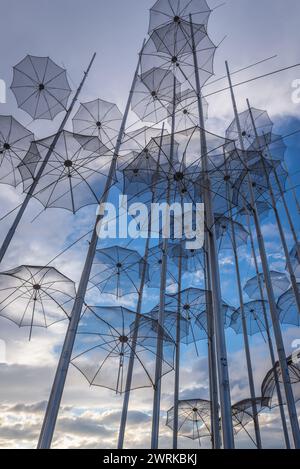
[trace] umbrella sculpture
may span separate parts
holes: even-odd
[[[117,306],[108,307],[102,306],[87,306],[79,327],[77,344],[72,359],[72,363],[85,377],[90,385],[107,388],[119,393],[126,392],[126,378],[131,351],[134,350],[135,361],[133,377],[131,383],[131,390],[154,386],[154,368],[155,348],[158,331],[162,332],[165,340],[172,345],[172,340],[167,334],[160,330],[160,326],[150,318],[140,315],[138,325],[135,320],[136,313],[126,308]],[[173,370],[172,353],[165,354],[163,362],[163,375]]]
[[[39,327],[46,328],[58,322],[69,318],[72,309],[75,293],[75,287],[73,282],[53,267],[44,267],[23,265],[0,274],[0,315],[10,320],[20,327],[30,327],[29,338],[31,338],[33,327]]]
[[[71,93],[71,89],[68,82],[66,70],[60,67],[56,64],[48,57],[39,57],[28,55],[13,68],[13,80],[11,86],[19,107],[30,115],[34,119],[45,119],[52,120],[62,111],[66,110],[69,97]]]

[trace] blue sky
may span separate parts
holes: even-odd
[[[80,100],[89,101],[98,97],[117,103],[120,109],[124,109],[139,50],[148,28],[148,10],[154,1],[142,0],[86,0],[29,0],[25,2],[1,0],[1,13],[2,19],[0,53],[1,61],[0,76],[9,86],[12,78],[12,67],[27,54],[49,56],[57,63],[67,68],[72,89],[78,84],[93,52],[97,51],[97,58]],[[223,41],[216,55],[215,66],[216,79],[225,73],[224,60],[228,59],[232,69],[236,70],[275,54],[276,59],[235,76],[234,80],[240,81],[265,72],[299,62],[299,26],[300,6],[298,0],[229,0],[212,14],[208,30],[215,43]],[[63,323],[47,331],[37,331],[31,344],[26,342],[27,334],[2,318],[0,338],[7,342],[7,365],[0,365],[1,382],[0,443],[1,447],[34,447],[41,423],[44,402],[48,396],[65,328]],[[77,371],[71,368],[68,379],[55,441],[56,447],[114,447],[122,400],[105,390],[90,388]],[[50,210],[42,214],[37,222],[31,223],[41,207],[36,201],[32,201],[3,264],[3,270],[25,263],[46,263],[68,244],[89,230],[93,219],[95,207],[81,210],[75,217],[60,210]],[[268,110],[275,125],[275,132],[285,134],[300,129],[299,104],[292,103],[292,81],[300,77],[300,68],[236,89],[239,110],[244,111],[246,97],[256,107]],[[200,343],[200,358],[195,358],[194,349],[187,350],[184,357],[181,383],[182,397],[207,397],[206,343]],[[127,446],[148,446],[152,391],[136,392],[130,410]],[[229,351],[233,401],[248,397],[247,380],[245,372],[242,338],[228,330],[227,341]],[[209,114],[208,129],[222,135],[233,118],[229,96],[227,92],[209,97]],[[51,123],[33,123],[23,111],[18,110],[12,93],[7,90],[7,104],[0,104],[0,114],[12,114],[35,133],[38,138],[51,134],[57,128],[61,115]],[[65,274],[78,281],[87,245],[86,239],[54,263]],[[263,223],[271,265],[278,270],[284,270],[285,266],[274,221],[272,217]],[[260,336],[251,339],[257,393],[261,380],[270,366],[266,347]],[[223,283],[223,297],[237,307],[236,290],[233,286],[234,270],[231,256],[224,253],[220,258]],[[281,447],[283,438],[278,430],[278,416],[276,412],[262,415],[263,437],[266,446]],[[287,163],[295,186],[299,183],[299,134],[287,139]],[[172,374],[163,383],[161,446],[168,447],[171,443],[171,433],[164,428],[165,412],[172,404]],[[21,190],[0,185],[0,215],[19,205],[22,199]],[[244,279],[253,275],[253,266],[243,251],[242,274]],[[289,352],[292,340],[299,337],[298,330],[285,330],[285,341]],[[288,199],[298,231],[300,226],[293,199],[289,192]],[[12,219],[7,219],[0,224],[0,240],[4,236]],[[252,446],[244,433],[237,438],[238,446]],[[206,88],[208,94],[227,84],[225,80]],[[154,302],[157,298],[157,292],[149,291],[146,296]],[[190,440],[180,439],[181,448],[190,445]],[[222,3],[217,0],[208,2],[212,8]],[[280,205],[280,212],[286,226],[286,220]],[[293,242],[288,234],[289,246]]]

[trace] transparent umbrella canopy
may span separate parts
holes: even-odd
[[[199,312],[206,310],[206,303],[207,299],[206,291],[201,289],[195,288],[189,288],[182,291],[180,295],[180,301],[179,306],[180,308],[180,312],[184,319],[188,322],[189,326],[189,334],[183,338],[186,344],[196,344],[197,341],[202,340],[208,336],[204,336],[203,330],[199,327],[198,320]],[[167,310],[177,312],[178,310],[178,294],[174,294],[170,295],[166,295],[166,306],[165,304]]]
[[[263,398],[259,397],[255,398],[255,402],[257,411],[256,415],[254,415],[253,408],[253,403],[251,398],[245,399],[236,403],[232,405],[232,414],[234,430],[237,435],[242,429],[245,429],[246,425],[252,422],[255,417],[265,409],[270,407],[270,401],[268,397]]]
[[[132,131],[126,131],[122,143],[122,151],[129,152],[135,152],[139,153],[147,147],[150,142],[152,138],[159,138],[162,133],[162,129],[147,125]],[[164,136],[168,133],[164,130]]]
[[[176,333],[178,314],[173,311],[164,311],[164,323],[163,327],[168,336],[172,338],[175,343],[176,339]],[[180,340],[184,342],[189,333],[189,323],[185,318],[181,316],[180,319]],[[158,321],[159,315],[159,305],[158,305],[150,311],[147,315],[153,320]]]
[[[84,376],[91,386],[98,386],[112,390],[119,394],[129,391],[126,387],[126,380],[131,353],[134,353],[134,370],[130,390],[149,387],[153,387],[155,382],[155,354],[158,331],[163,337],[166,342],[173,342],[151,318],[140,315],[126,308],[118,306],[107,307],[87,306],[80,322],[72,363]],[[173,370],[173,353],[165,354],[162,361],[163,376]]]
[[[239,118],[242,134],[242,138],[244,146],[244,149],[248,149],[256,140],[256,134],[253,125],[251,115],[249,109],[239,114]],[[252,114],[255,123],[256,131],[259,136],[271,133],[272,132],[273,124],[267,112],[267,111],[251,108]],[[237,146],[240,147],[239,138],[239,134],[238,125],[236,119],[234,119],[228,128],[226,132],[226,137],[233,140],[237,141]]]
[[[143,121],[157,123],[161,122],[170,115],[168,105],[173,101],[174,89],[174,76],[172,71],[156,67],[154,67],[149,70],[141,74],[137,82],[132,99],[132,109],[139,118]],[[175,93],[180,92],[179,83],[176,79],[175,88]]]
[[[263,333],[266,329],[266,323],[264,314],[266,313],[269,325],[273,324],[272,323],[270,312],[269,304],[267,301],[258,300],[244,303],[243,307],[246,320],[248,334],[252,336],[258,333]],[[242,312],[240,307],[233,314],[231,320],[230,327],[238,334],[243,334],[242,317]]]
[[[210,335],[208,328],[208,322],[207,309],[203,310],[203,308],[198,311],[201,311],[198,315],[196,319],[196,323],[195,325],[197,329],[199,329],[198,335],[200,338],[200,340],[205,340],[209,338],[211,338]],[[235,313],[235,308],[229,305],[224,301],[222,303],[221,311],[222,309],[224,329],[225,328],[226,330],[231,324],[231,319],[232,317]]]
[[[150,10],[150,16],[149,33],[160,27],[175,24],[179,29],[182,22],[189,22],[191,13],[193,23],[200,25],[207,25],[211,11],[206,1],[207,0],[178,0],[174,1],[166,0],[158,0]]]
[[[219,242],[219,249],[233,249],[233,229],[235,236],[236,246],[239,247],[247,245],[247,242],[249,234],[247,230],[239,222],[233,221],[227,217],[215,215],[216,220],[215,222],[216,232],[216,236]]]
[[[28,152],[31,144],[34,139],[33,133],[28,130],[15,119],[11,116],[5,116],[1,115],[0,118],[0,183],[8,184],[16,187],[22,180],[18,167],[21,162]]]
[[[143,263],[143,259],[136,251],[118,246],[114,246],[97,250],[90,279],[90,282],[93,287],[97,287],[99,291],[119,298],[126,295],[138,293],[140,286],[140,282]]]
[[[261,393],[264,398],[268,398],[270,401],[270,407],[273,408],[278,406],[275,377],[277,375],[281,391],[283,402],[284,405],[286,402],[282,379],[281,369],[278,361],[275,366],[269,370],[264,379],[262,383],[261,389]],[[300,398],[300,368],[299,353],[294,356],[288,356],[287,361],[290,379],[292,386],[295,402],[299,402]]]
[[[185,32],[176,28],[172,30],[164,27],[157,29],[152,33],[143,50],[141,61],[142,74],[154,68],[162,68],[172,71],[180,82],[189,82],[190,86],[195,87],[195,72],[191,41],[191,27],[189,23],[185,23]],[[206,30],[201,26],[194,25],[195,41],[197,45],[196,50],[198,59],[199,75],[201,85],[202,87],[213,74],[213,63],[216,47],[207,35]]]
[[[44,171],[39,180],[33,195],[46,208],[62,208],[75,213],[80,209],[85,206],[99,203],[103,195],[112,159],[112,152],[96,137],[76,135],[64,130],[60,135]],[[43,161],[50,149],[55,135],[33,143],[27,155],[19,166],[23,179],[25,193],[31,188],[29,176]]]
[[[199,116],[197,95],[194,90],[188,89],[179,93],[176,97],[176,112],[175,127],[175,131],[181,131],[189,129],[199,124]],[[204,117],[206,121],[208,117],[208,103],[202,96],[202,102]],[[170,105],[169,112],[171,116],[172,110]],[[171,118],[169,118],[168,121],[171,126]]]
[[[73,129],[74,133],[84,135],[97,136],[103,144],[112,149],[114,148],[119,131],[123,115],[115,104],[101,99],[97,99],[90,102],[82,103],[73,118]]]
[[[168,256],[177,264],[180,257],[182,260],[182,266],[184,271],[191,273],[202,272],[204,269],[204,249],[186,249],[186,240],[177,240],[169,246],[168,252]]]
[[[11,85],[11,89],[17,101],[18,107],[26,112],[34,119],[43,119],[52,120],[61,112],[66,110],[69,97],[71,93],[71,89],[68,82],[66,70],[56,64],[48,57],[39,57],[28,55],[13,68],[13,80]]]
[[[10,320],[20,327],[30,327],[29,337],[31,338],[33,327],[37,327],[46,328],[58,322],[69,318],[71,313],[74,299],[76,295],[74,282],[52,267],[44,267],[23,265],[14,269],[0,273],[0,315]]]
[[[280,311],[280,319],[281,323],[285,324],[294,325],[300,327],[300,314],[299,310],[297,306],[295,295],[293,288],[289,288],[288,290],[279,297],[277,305]],[[298,290],[300,293],[300,283],[297,283]]]
[[[178,435],[194,440],[199,440],[204,437],[211,437],[211,402],[203,399],[193,399],[189,400],[180,400],[178,403]],[[166,425],[173,430],[174,424],[174,406],[167,412],[167,421]]]
[[[271,278],[274,294],[277,298],[287,291],[290,286],[290,282],[288,276],[284,273],[279,272],[275,271],[270,271]],[[247,281],[244,287],[245,293],[252,299],[256,300],[260,300],[261,298],[258,280],[257,275]],[[264,277],[263,273],[259,274],[261,284],[263,288],[264,298],[267,298],[267,294]]]
[[[283,140],[282,136],[269,132],[269,133],[261,135],[255,138],[249,149],[252,151],[258,151],[265,159],[273,161],[284,161],[285,154],[287,149],[287,147]]]

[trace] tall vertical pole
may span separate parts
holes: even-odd
[[[231,224],[233,255],[234,253],[236,275],[238,290],[242,324],[243,335],[246,359],[251,401],[256,444],[258,449],[262,448],[261,436],[260,432],[258,414],[256,400],[255,389],[251,357],[247,326],[244,304],[243,292],[242,285],[239,262],[238,259],[238,251],[237,247],[235,227],[235,223],[233,219],[232,208],[232,196],[231,191],[227,182],[227,194],[229,209],[229,215]]]
[[[236,273],[239,295],[240,309],[241,313],[243,334],[245,350],[247,367],[248,377],[250,392],[252,408],[256,442],[257,448],[261,450],[262,446],[259,424],[257,406],[256,401],[254,381],[250,350],[247,327],[244,305],[243,295],[241,282],[240,269],[238,259],[234,222],[232,220],[232,227],[233,249],[235,261],[235,265]]]
[[[65,383],[70,362],[73,348],[86,292],[91,271],[97,247],[98,237],[99,230],[101,226],[104,214],[98,214],[96,220],[83,271],[81,277],[68,328],[60,357],[45,415],[38,444],[38,449],[46,449],[50,448],[58,414]],[[108,196],[114,180],[116,165],[124,133],[128,115],[139,71],[142,51],[141,51],[125,110],[119,132],[113,157],[105,187],[105,190],[100,205],[107,202]]]
[[[167,284],[168,245],[169,241],[166,237],[163,241],[163,252],[161,269],[160,292],[160,296],[158,320],[160,327],[158,332],[156,353],[155,376],[155,382],[153,402],[152,428],[151,439],[151,449],[158,449],[159,433],[160,411],[161,390],[162,370],[163,348],[163,338],[162,331],[164,327],[165,309],[165,295]],[[171,136],[170,149],[169,166],[171,170],[174,157],[175,133],[176,95],[176,87],[177,83],[175,74],[174,72],[173,83],[173,94]],[[171,189],[171,181],[168,180],[167,194],[166,199],[168,205],[170,201]]]
[[[200,79],[198,67],[198,61],[192,19],[190,14],[190,19],[195,75],[199,117],[201,151],[203,170],[204,188],[203,188],[205,208],[205,213],[207,236],[208,261],[210,266],[211,282],[213,306],[213,310],[215,325],[217,360],[219,379],[219,386],[222,426],[224,449],[230,449],[234,448],[234,440],[231,407],[231,402],[229,376],[225,334],[222,308],[220,277],[216,244],[216,240],[213,209],[210,185],[210,181],[208,173],[207,146],[205,131],[205,126],[202,100]]]
[[[286,259],[287,266],[291,281],[292,287],[296,301],[299,315],[300,313],[300,295],[294,269],[293,269],[284,231],[278,211],[275,197],[273,189],[270,183],[264,157],[261,151],[259,151],[260,157],[262,164],[264,172],[265,177],[268,185],[271,198],[271,205],[274,212],[275,217],[281,241]],[[258,135],[251,107],[248,98],[247,103],[252,125],[253,127],[256,138],[258,139]]]
[[[263,270],[266,287],[270,308],[279,361],[283,380],[286,397],[286,399],[295,447],[300,449],[300,436],[299,425],[294,397],[290,379],[284,344],[279,320],[277,307],[270,273],[266,251],[256,204],[253,191],[252,180],[250,173],[248,169],[247,175],[251,206],[255,224],[259,249]],[[240,144],[242,151],[245,151],[239,117],[228,64],[226,61],[226,66],[232,101],[236,121],[238,130]]]
[[[135,357],[136,345],[137,345],[138,333],[140,322],[140,315],[142,311],[142,304],[146,279],[147,265],[149,254],[149,249],[151,234],[151,215],[149,216],[148,235],[145,250],[141,278],[141,282],[139,292],[137,308],[137,315],[134,327],[134,334],[132,340],[132,344],[127,374],[126,383],[120,425],[118,440],[118,449],[123,449],[124,441],[127,419],[130,395]],[[165,126],[163,122],[157,165],[152,188],[152,203],[155,203],[157,179],[160,167],[160,160]]]
[[[204,273],[206,296],[206,304],[208,344],[208,355],[209,377],[210,398],[211,404],[211,418],[212,440],[212,445],[213,449],[220,449],[221,447],[220,427],[219,410],[218,383],[216,359],[216,350],[213,315],[212,304],[212,296],[210,278],[209,264],[206,252],[204,250]],[[207,236],[206,232],[205,236]]]
[[[9,247],[15,233],[27,207],[41,178],[60,137],[76,103],[83,86],[86,80],[93,63],[97,53],[94,53],[88,67],[80,84],[64,117],[56,134],[55,135],[47,153],[35,177],[31,186],[28,191],[26,196],[6,236],[0,249],[0,263],[1,263]]]
[[[178,420],[179,390],[180,368],[180,359],[181,337],[181,302],[182,280],[182,244],[181,239],[179,243],[180,249],[178,264],[178,281],[177,304],[176,332],[175,365],[174,400],[174,411],[173,434],[173,449],[177,449],[178,445]]]
[[[269,321],[266,308],[263,288],[261,276],[259,270],[257,257],[255,247],[250,219],[249,210],[245,207],[247,221],[248,231],[250,236],[250,240],[253,259],[260,293],[260,297],[262,302],[263,312],[269,350],[272,367],[274,370],[274,377],[279,406],[282,425],[286,447],[288,449],[290,449],[290,443],[287,425],[285,414],[280,386],[277,372],[275,367],[276,363],[273,345],[271,336],[270,329]]]

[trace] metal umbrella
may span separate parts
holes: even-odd
[[[114,148],[119,131],[122,119],[122,114],[115,104],[101,99],[97,99],[90,102],[82,103],[73,118],[73,129],[74,133],[84,135],[97,136],[103,144],[107,145],[110,149]]]
[[[132,350],[134,354],[134,372],[131,383],[131,390],[154,386],[154,375],[155,349],[158,331],[162,333],[166,342],[172,343],[172,339],[160,329],[159,325],[149,317],[138,315],[139,321],[135,322],[137,314],[129,309],[117,306],[109,307],[87,306],[81,320],[79,327],[76,346],[72,359],[72,363],[85,377],[91,386],[97,386],[113,390],[117,393],[122,393],[130,390],[126,388],[127,369]],[[163,375],[173,370],[172,352],[165,355],[163,361]]]
[[[99,203],[103,194],[112,158],[112,153],[97,137],[81,136],[64,130],[60,135],[55,147],[37,184],[33,196],[46,208],[62,208],[75,213],[80,209],[85,206]],[[32,144],[29,152],[19,166],[23,178],[24,192],[30,191],[31,186],[28,180],[28,173],[32,171],[34,166],[38,167],[43,163],[55,136],[37,141]]]
[[[200,440],[202,438],[211,436],[211,402],[203,399],[192,399],[190,400],[180,400],[178,404],[178,434],[184,437],[194,440]],[[173,430],[174,416],[174,408],[172,407],[167,414],[167,421],[166,425]]]
[[[31,143],[34,139],[33,133],[28,130],[15,119],[11,116],[5,116],[1,115],[0,118],[0,183],[8,184],[16,187],[22,180],[18,167],[21,162],[29,150]],[[34,174],[30,174],[31,179]]]
[[[33,327],[39,327],[46,328],[58,322],[69,318],[72,308],[76,292],[74,282],[52,267],[44,267],[23,265],[14,269],[0,273],[0,315],[10,320],[20,327],[30,327],[29,339],[31,337]]]
[[[28,55],[13,68],[13,80],[11,85],[11,89],[14,94],[18,104],[19,108],[25,111],[34,119],[45,119],[52,120],[62,111],[66,111],[68,100],[71,93],[71,89],[68,82],[66,70],[56,64],[48,57],[39,57]]]

